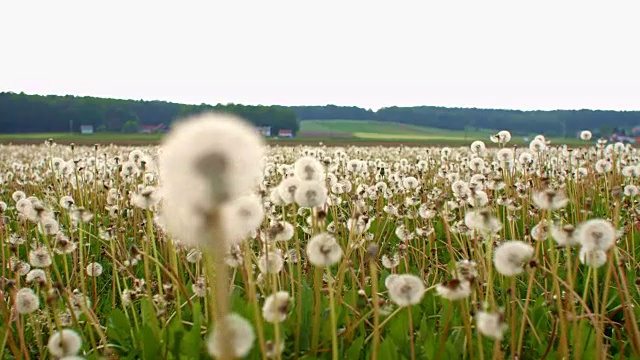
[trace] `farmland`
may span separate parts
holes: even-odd
[[[145,146],[104,146],[122,137],[105,134],[87,135],[87,143],[63,144],[78,138],[46,134],[29,135],[32,146],[0,144],[0,233],[2,238],[0,304],[0,359],[34,358],[43,359],[213,359],[523,359],[558,358],[613,359],[640,357],[640,303],[638,223],[640,153],[629,145],[593,140],[587,131],[574,150],[540,136],[514,149],[510,132],[466,134],[388,123],[302,122],[302,139],[345,139],[346,146],[303,145],[266,146],[250,127],[232,116],[205,115],[173,129],[169,135],[126,135],[126,141],[147,141]],[[365,146],[369,140],[387,143],[406,140],[411,146]],[[24,139],[5,135],[4,141]]]
[[[281,139],[273,138],[268,139],[269,145],[311,145],[321,142],[327,145],[395,145],[399,144],[452,145],[465,145],[476,139],[487,139],[497,131],[484,130],[480,131],[455,131],[389,122],[353,120],[306,120],[301,122],[301,128],[299,133],[296,137],[291,139],[285,138]],[[163,134],[134,134],[112,133],[98,133],[85,135],[65,133],[34,133],[32,134],[0,134],[0,143],[29,144],[35,144],[40,143],[50,138],[59,143],[67,144],[72,143],[90,145],[95,143],[104,144],[135,145],[149,145],[158,144],[162,138]],[[579,139],[548,138],[552,143],[574,145],[582,145]],[[511,144],[526,145],[525,139],[521,136],[512,140]]]

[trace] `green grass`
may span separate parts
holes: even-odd
[[[413,134],[417,133],[424,134],[433,134],[458,136],[465,133],[462,131],[454,131],[406,124],[391,122],[386,122],[370,120],[305,120],[301,122],[300,135],[324,133],[331,134],[350,134],[362,132],[366,133],[389,134]],[[489,136],[492,133],[487,131],[481,132],[479,131],[469,132],[471,136],[480,134]]]
[[[112,141],[129,141],[142,142],[147,141],[152,142],[160,140],[163,134],[138,134],[110,133],[102,133],[86,134],[86,135],[75,133],[23,133],[21,134],[0,134],[0,142],[9,142],[14,141],[18,142],[27,141],[43,141],[50,139],[61,142],[79,142],[83,143],[92,142],[96,142],[100,143]]]
[[[488,130],[468,131],[457,131],[397,123],[368,120],[306,120],[301,122],[300,130],[298,136],[292,139],[270,139],[270,144],[283,144],[290,145],[322,142],[326,144],[395,143],[406,143],[418,145],[441,145],[462,146],[467,145],[476,140],[481,140],[490,145],[489,136],[496,132]],[[57,142],[85,144],[99,143],[132,144],[141,145],[147,143],[151,144],[156,143],[162,138],[163,134],[134,134],[112,133],[97,133],[88,135],[63,133],[29,133],[25,134],[0,134],[0,143],[36,143],[50,138]],[[582,145],[581,141],[577,139],[550,138],[553,144]],[[526,145],[522,136],[514,136],[511,144]]]
[[[368,141],[389,142],[419,142],[442,145],[464,145],[476,140],[481,140],[490,143],[489,137],[497,132],[489,130],[460,131],[434,128],[390,122],[386,122],[370,120],[303,120],[301,124],[299,137],[304,138],[333,138],[349,139],[354,142]],[[582,145],[580,139],[548,138],[553,144]],[[522,136],[514,136],[511,143],[521,145],[526,144]],[[527,138],[532,139],[535,135],[531,135]]]

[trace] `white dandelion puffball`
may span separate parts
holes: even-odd
[[[389,295],[392,302],[401,307],[418,304],[423,298],[425,291],[425,287],[421,278],[411,274],[404,274],[400,275],[391,275],[384,281],[389,291]]]
[[[485,233],[497,233],[502,227],[502,223],[486,209],[480,210],[467,212],[464,220],[466,226],[472,229]]]
[[[47,276],[46,275],[45,271],[41,269],[32,269],[27,273],[26,278],[26,282],[29,283],[33,283],[42,284],[46,283]]]
[[[475,140],[470,146],[471,151],[475,154],[481,154],[485,152],[486,147],[485,143],[479,140]]]
[[[202,217],[212,209],[229,200],[249,192],[257,186],[262,178],[262,159],[264,154],[263,141],[255,128],[236,116],[227,114],[205,113],[190,117],[177,123],[172,131],[166,136],[159,159],[159,169],[163,200],[163,218],[169,231],[186,243],[198,242],[193,238],[201,225]]]
[[[591,139],[592,138],[592,134],[591,132],[587,130],[583,130],[580,134],[580,138],[585,141],[587,141]]]
[[[637,186],[629,184],[631,185],[626,185],[624,188],[624,192],[625,196],[632,197],[638,196],[639,190]]]
[[[232,313],[227,315],[222,321],[224,321],[230,338],[231,343],[227,345],[231,351],[233,356],[237,358],[241,358],[247,356],[253,346],[255,339],[255,333],[250,323],[238,314]],[[207,343],[207,347],[208,351],[211,356],[218,357],[221,355],[223,346],[220,342],[224,340],[215,326],[209,336]]]
[[[50,336],[47,346],[51,354],[56,357],[60,357],[71,356],[75,355],[80,351],[82,344],[82,340],[80,336],[74,331],[70,329],[62,329],[61,331],[57,331]]]
[[[322,267],[335,265],[342,257],[342,250],[335,238],[327,233],[322,233],[312,237],[308,242],[306,250],[309,261],[312,265]]]
[[[553,238],[560,246],[567,247],[578,245],[579,243],[576,237],[575,227],[570,224],[565,224],[564,226],[556,225],[551,226],[551,234]]]
[[[270,240],[278,242],[287,241],[291,239],[295,234],[295,230],[294,226],[290,223],[286,222],[277,222],[270,227],[268,231],[268,236]]]
[[[616,235],[616,230],[610,222],[602,219],[594,219],[583,222],[576,228],[576,238],[581,243],[582,247],[588,250],[599,250],[606,251],[615,245]]]
[[[490,140],[495,143],[505,144],[509,142],[511,139],[511,134],[509,131],[503,130],[498,133],[498,134],[490,136]]]
[[[101,275],[103,271],[103,269],[102,265],[96,262],[91,262],[93,263],[88,264],[86,268],[86,272],[88,276],[93,277],[97,277]]]
[[[536,206],[541,209],[554,210],[560,209],[566,206],[569,201],[564,192],[557,191],[552,189],[545,189],[545,190],[535,193],[532,198],[533,201]]]
[[[605,251],[597,249],[590,249],[582,247],[580,251],[579,256],[580,260],[583,264],[593,268],[598,268],[606,264],[607,260],[607,254]]]
[[[52,259],[51,255],[46,247],[42,246],[32,251],[29,254],[29,260],[30,264],[34,267],[44,268],[49,267],[52,263]]]
[[[294,199],[296,191],[301,182],[302,181],[295,177],[290,177],[283,180],[277,188],[278,193],[284,204],[285,205],[292,203]]]
[[[282,256],[280,250],[271,251],[262,255],[258,260],[258,267],[261,273],[266,274],[279,273],[282,269],[284,265],[284,261]]]
[[[39,308],[40,302],[38,297],[31,288],[21,288],[16,294],[15,298],[15,302],[16,310],[21,314],[27,314],[32,313]]]
[[[311,208],[320,206],[324,205],[327,198],[327,191],[326,187],[323,182],[317,181],[301,181],[295,191],[294,197],[295,201],[299,206],[307,208]]]
[[[159,203],[161,199],[158,190],[152,186],[147,186],[141,191],[133,195],[131,199],[131,204],[141,209],[147,209],[151,208]]]
[[[521,274],[524,270],[525,267],[533,257],[535,249],[529,244],[522,241],[513,240],[502,243],[495,249],[493,261],[496,271],[505,276],[513,276]]]
[[[546,149],[546,145],[544,141],[545,140],[535,139],[530,142],[529,146],[529,150],[537,154],[542,152]]]
[[[222,206],[222,211],[223,223],[225,230],[225,236],[232,244],[236,244],[240,243],[246,239],[252,231],[258,229],[264,219],[264,209],[260,200],[257,196],[251,195],[247,195],[236,199]]]
[[[322,164],[315,158],[308,156],[300,158],[294,163],[294,176],[302,181],[325,181],[325,172]]]
[[[291,303],[289,293],[283,291],[279,291],[267,297],[263,306],[262,310],[264,319],[270,323],[276,323],[284,321],[287,317]]]
[[[476,315],[476,325],[479,332],[483,335],[487,337],[491,338],[495,340],[501,340],[504,332],[507,330],[508,326],[505,322],[503,314],[498,312],[493,312],[479,311]]]
[[[454,279],[437,285],[436,290],[437,294],[442,297],[449,300],[453,301],[463,299],[469,297],[471,294],[471,283],[467,280],[462,280]]]
[[[603,174],[607,173],[611,171],[613,166],[612,165],[610,161],[606,159],[601,159],[596,162],[594,166],[597,173],[602,174]]]

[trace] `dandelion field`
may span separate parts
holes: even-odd
[[[229,359],[236,358],[259,359],[640,359],[638,228],[637,185],[640,168],[640,153],[627,145],[597,141],[584,131],[582,145],[569,148],[537,137],[526,147],[512,147],[508,131],[458,147],[357,147],[263,146],[261,138],[240,120],[226,115],[205,114],[184,121],[157,147],[39,145],[25,146],[0,145],[0,238],[2,242],[0,285],[0,359]]]

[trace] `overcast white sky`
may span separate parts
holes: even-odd
[[[376,109],[385,106],[426,105],[528,109],[640,109],[640,2],[601,1],[595,4],[584,1],[415,1],[266,1],[174,2],[167,6],[158,1],[52,1],[20,1],[3,1],[0,5],[0,90],[44,94],[66,94],[197,103],[234,103],[301,105],[353,105]]]

